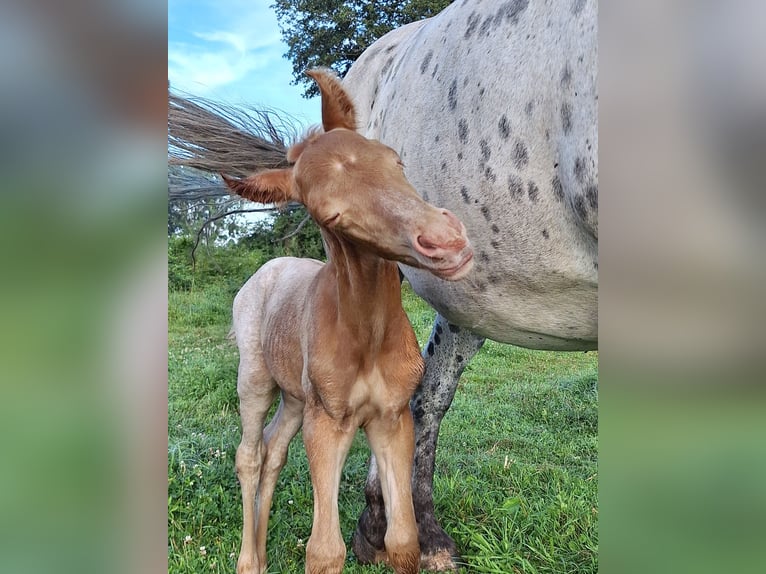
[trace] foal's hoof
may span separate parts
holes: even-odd
[[[351,541],[351,547],[353,552],[360,564],[368,565],[387,561],[387,555],[385,550],[376,548],[365,536],[358,525]]]

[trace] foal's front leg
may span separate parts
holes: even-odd
[[[401,412],[382,416],[371,420],[365,427],[366,432],[377,463],[387,523],[384,539],[385,551],[388,561],[397,574],[415,574],[419,571],[420,553],[417,528],[412,499],[411,478],[414,443],[413,419],[410,408],[406,406]]]
[[[339,484],[343,465],[357,428],[352,424],[346,424],[331,417],[323,408],[320,401],[309,398],[304,414],[303,437],[309,463],[314,499],[314,510],[312,532],[306,547],[306,574],[341,574],[347,552],[340,529],[338,505]]]

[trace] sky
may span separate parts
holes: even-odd
[[[305,126],[320,122],[321,115],[319,98],[308,100],[302,97],[303,88],[292,84],[292,63],[282,55],[289,49],[282,41],[274,11],[269,7],[273,0],[168,0],[168,78],[173,89],[227,103],[269,107],[285,111],[294,116]]]

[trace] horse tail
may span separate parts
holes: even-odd
[[[245,177],[264,169],[286,167],[288,163],[286,157],[288,145],[295,140],[299,130],[298,121],[288,114],[268,109],[260,110],[226,104],[192,96],[182,96],[168,92],[168,166],[180,166],[212,174],[224,174],[234,177]]]

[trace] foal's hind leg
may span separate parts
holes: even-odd
[[[260,563],[256,555],[256,526],[254,508],[261,470],[263,455],[263,426],[266,415],[273,401],[277,387],[261,359],[254,360],[240,359],[237,387],[240,401],[240,414],[242,425],[242,438],[236,453],[236,472],[242,489],[243,519],[242,544],[237,564],[237,574],[261,574],[265,568],[265,564]]]
[[[282,392],[282,398],[276,413],[264,432],[264,442],[265,454],[262,466],[257,505],[256,544],[257,555],[262,571],[266,569],[266,546],[268,519],[274,490],[279,474],[286,463],[289,444],[302,425],[304,403]]]

